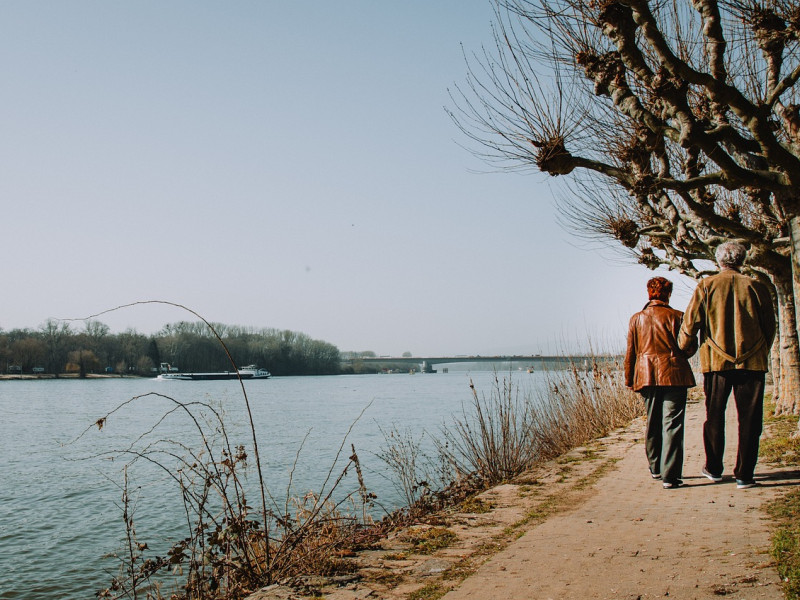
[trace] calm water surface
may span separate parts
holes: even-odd
[[[111,460],[105,453],[124,448],[155,425],[174,404],[152,392],[183,401],[201,400],[223,407],[230,440],[252,449],[241,389],[237,381],[190,382],[138,379],[0,381],[0,599],[88,599],[107,586],[119,563],[109,555],[121,549],[124,532],[121,510],[122,459]],[[433,374],[315,377],[286,377],[245,383],[258,433],[263,472],[270,490],[278,497],[286,495],[291,467],[305,438],[292,481],[293,493],[318,490],[351,426],[341,461],[350,455],[350,443],[354,444],[364,467],[366,484],[386,509],[394,509],[402,503],[382,462],[375,455],[385,443],[381,429],[434,433],[470,400],[469,379],[474,379],[477,389],[488,396],[494,374],[483,370]],[[151,546],[184,536],[179,497],[164,475],[140,462],[130,469],[136,503],[136,533]],[[155,438],[177,439],[199,449],[200,443],[196,431],[175,413],[159,424]],[[537,374],[514,373],[511,378],[523,388],[537,384]],[[131,398],[137,398],[109,417],[102,431],[90,425]]]

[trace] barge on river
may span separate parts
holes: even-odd
[[[206,381],[210,380],[261,379],[267,379],[271,377],[271,373],[265,369],[256,367],[255,365],[249,365],[236,371],[193,373],[176,372],[168,368],[167,372],[163,372],[157,376],[157,379],[164,380],[199,380]]]

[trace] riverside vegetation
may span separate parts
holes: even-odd
[[[254,364],[268,368],[273,375],[288,376],[378,373],[384,367],[401,371],[408,368],[401,364],[368,365],[358,359],[377,356],[374,351],[342,352],[334,345],[296,331],[236,326],[213,322],[215,336],[209,329],[202,316],[198,322],[182,321],[165,325],[154,335],[144,335],[131,328],[121,333],[112,333],[107,325],[95,319],[86,320],[82,329],[75,328],[68,322],[50,319],[37,329],[0,330],[0,366],[13,377],[58,377],[62,376],[85,377],[95,374],[127,376],[153,376],[163,362],[187,371],[200,372],[226,371],[231,368],[228,356],[219,343],[217,336],[224,341],[228,351],[238,366]],[[173,304],[168,302],[151,301],[152,303]]]
[[[183,321],[165,325],[158,333],[149,336],[130,330],[112,335],[108,326],[94,319],[87,320],[82,329],[73,328],[70,323],[50,319],[37,330],[28,329],[0,330],[0,362],[5,370],[22,374],[41,373],[53,376],[72,374],[83,377],[93,373],[110,373],[121,375],[149,376],[164,362],[192,371],[207,372],[222,371],[231,369],[229,355],[233,357],[236,365],[255,364],[266,367],[275,375],[319,375],[338,374],[341,370],[341,356],[337,347],[327,342],[312,339],[304,334],[287,330],[244,327],[214,323],[213,333],[204,321],[191,322]],[[225,349],[220,344],[217,336],[225,342]]]
[[[451,506],[468,504],[478,492],[519,475],[541,461],[548,460],[631,421],[642,412],[639,397],[625,388],[617,364],[598,360],[587,369],[576,365],[549,373],[545,388],[523,393],[510,377],[495,375],[493,387],[484,393],[474,387],[452,425],[423,435],[431,436],[434,450],[424,450],[421,437],[396,430],[384,431],[385,448],[380,456],[390,468],[408,505],[377,519],[373,517],[375,499],[364,482],[355,445],[343,439],[336,457],[349,455],[343,468],[331,469],[317,491],[298,498],[287,492],[276,496],[261,480],[258,445],[251,419],[252,438],[246,443],[229,439],[223,414],[208,402],[181,402],[157,393],[129,399],[124,406],[157,394],[173,407],[157,419],[155,425],[126,448],[103,453],[124,460],[121,517],[126,546],[116,555],[120,567],[107,588],[97,593],[100,598],[153,598],[237,600],[268,584],[300,585],[311,576],[327,578],[358,578],[357,566],[351,557],[399,528],[429,520],[435,524],[435,513]],[[185,536],[158,553],[137,535],[135,508],[128,489],[128,474],[139,461],[150,463],[168,474],[175,486],[175,501],[181,503],[185,514]],[[159,422],[179,416],[187,420],[197,437],[197,448],[183,441],[161,439],[158,435]],[[449,543],[448,530],[432,526],[412,541],[417,552],[431,551]],[[97,428],[108,427],[120,406],[95,422]],[[257,471],[255,490],[247,481],[248,463]],[[246,389],[242,386],[242,400],[248,405]]]

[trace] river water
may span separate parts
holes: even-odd
[[[224,411],[226,429],[231,442],[244,444],[252,458],[252,446],[242,389],[237,381],[194,382],[125,378],[119,379],[0,381],[0,599],[91,599],[98,590],[107,587],[119,564],[112,554],[122,549],[125,532],[121,511],[123,458],[116,453],[159,424],[148,440],[173,439],[196,449],[202,442],[196,430],[178,411],[161,420],[176,404],[170,400],[207,402]],[[384,433],[393,430],[419,435],[434,435],[471,401],[470,379],[482,395],[490,396],[493,371],[452,370],[448,373],[275,378],[245,383],[257,433],[263,473],[271,493],[285,498],[291,477],[291,492],[296,495],[319,489],[346,437],[340,463],[343,467],[353,443],[363,464],[365,484],[387,511],[404,503],[391,480],[391,472],[377,455],[386,446]],[[139,461],[127,469],[138,537],[153,546],[186,536],[177,489],[161,471]],[[542,384],[540,375],[510,370],[497,376],[511,378],[522,390]],[[101,430],[92,424],[111,412]]]

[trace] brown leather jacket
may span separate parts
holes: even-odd
[[[659,300],[651,300],[642,310],[634,315],[630,320],[625,361],[625,380],[627,386],[637,391],[649,386],[681,386],[690,387],[695,385],[695,379],[685,353],[678,348],[677,339],[681,325],[683,313],[670,307],[667,303]]]

